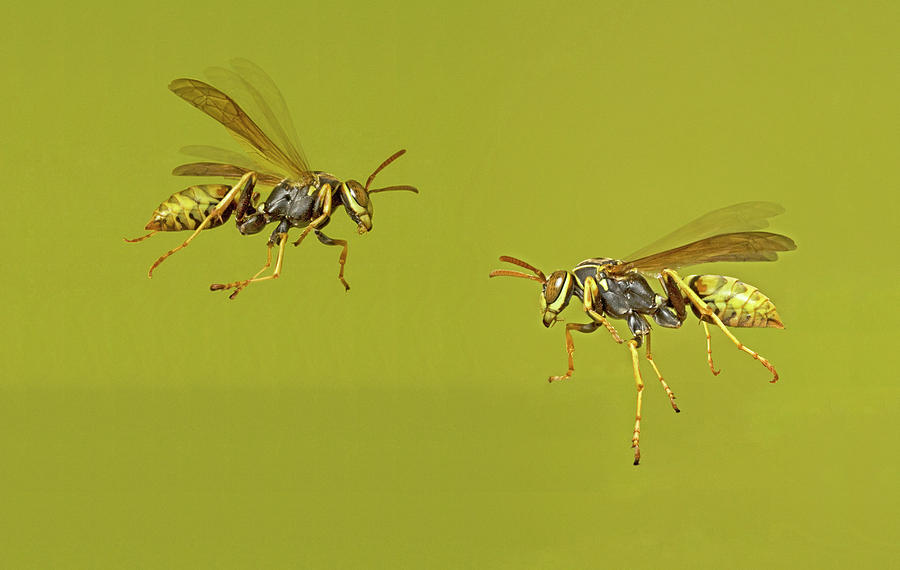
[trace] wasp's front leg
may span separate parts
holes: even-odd
[[[571,333],[572,329],[584,333],[591,333],[598,329],[601,323],[595,322],[586,324],[567,323],[565,327],[566,348],[568,356],[568,370],[564,375],[558,376],[552,376],[547,380],[550,382],[565,380],[571,377],[574,372],[574,342]]]
[[[591,276],[585,280],[583,298],[583,304],[585,312],[594,320],[603,325],[610,333],[615,341],[619,344],[623,343],[623,339],[621,338],[616,330],[601,313],[594,309],[595,301],[600,301],[598,286],[596,282]]]
[[[293,242],[294,247],[299,246],[310,231],[319,229],[320,226],[324,226],[331,214],[333,192],[330,184],[325,183],[319,191],[317,198],[316,204],[313,208],[313,211],[321,210],[322,214],[313,220],[306,226],[297,240]]]
[[[346,261],[348,253],[348,242],[345,240],[330,238],[317,229],[315,233],[320,242],[326,245],[337,246],[342,246],[342,251],[339,259],[340,269],[338,278],[344,286],[346,291],[349,291],[350,287],[348,283],[344,278],[344,273]]]

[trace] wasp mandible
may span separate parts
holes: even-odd
[[[229,85],[246,96],[243,103],[254,109],[260,127],[241,106],[221,90],[200,80],[183,78],[172,81],[168,88],[175,94],[222,124],[246,149],[246,155],[215,147],[203,146],[185,147],[184,152],[216,161],[184,164],[174,169],[172,174],[180,176],[208,176],[239,180],[234,186],[215,184],[195,185],[174,194],[157,208],[145,229],[152,231],[144,236],[126,241],[139,243],[160,231],[194,230],[192,234],[182,243],[159,257],[150,268],[148,276],[169,256],[187,246],[202,230],[220,226],[234,213],[238,230],[244,235],[259,233],[270,223],[278,223],[267,242],[267,260],[264,266],[250,278],[225,284],[211,284],[212,291],[234,289],[231,299],[251,283],[279,278],[290,228],[301,228],[302,232],[292,245],[298,246],[311,230],[324,245],[341,246],[339,280],[349,290],[344,272],[348,251],[347,240],[329,238],[322,231],[337,208],[343,206],[361,236],[372,229],[373,207],[370,195],[379,192],[402,190],[418,193],[416,187],[405,185],[371,188],[375,175],[406,152],[402,149],[384,161],[369,177],[364,185],[355,180],[342,181],[324,171],[311,171],[294,131],[293,123],[282,95],[271,79],[257,66],[245,60],[237,59],[231,62],[233,70],[215,68],[208,71],[217,83]],[[263,204],[259,205],[260,194],[254,191],[257,185],[274,187]],[[278,244],[278,252],[273,273],[259,277],[272,264],[272,248]]]
[[[720,374],[713,364],[708,322],[714,324],[741,350],[757,360],[771,372],[773,384],[779,378],[773,365],[765,358],[740,342],[726,327],[759,327],[784,328],[773,302],[756,288],[735,278],[718,275],[678,275],[677,268],[719,261],[776,261],[778,252],[794,250],[797,246],[788,236],[756,230],[769,226],[767,219],[782,212],[781,206],[768,202],[745,202],[710,212],[628,257],[631,261],[601,257],[584,260],[571,271],[559,270],[549,275],[521,260],[503,255],[500,259],[528,270],[531,274],[510,270],[493,270],[489,276],[507,276],[529,279],[542,283],[541,310],[544,327],[553,326],[574,295],[592,321],[588,323],[569,323],[564,327],[569,368],[565,374],[548,378],[550,382],[569,379],[574,371],[574,344],[571,331],[590,333],[604,327],[616,342],[629,347],[637,393],[636,416],[632,440],[635,466],[640,462],[640,427],[643,383],[639,367],[640,358],[638,349],[645,345],[645,354],[666,393],[675,412],[680,412],[674,394],[665,381],[651,354],[649,316],[661,327],[678,328],[686,321],[688,305],[703,325],[706,336],[708,365],[714,375]],[[606,317],[625,320],[633,338],[624,341]],[[644,275],[657,277],[665,295],[654,292]],[[663,249],[677,243],[684,244],[670,249]]]

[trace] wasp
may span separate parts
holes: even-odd
[[[584,260],[571,270],[558,270],[549,275],[521,260],[505,255],[499,259],[526,269],[532,273],[504,269],[491,271],[489,277],[506,276],[534,280],[542,284],[541,305],[542,321],[545,327],[552,327],[573,297],[578,299],[591,322],[566,324],[565,333],[568,367],[566,373],[548,378],[550,382],[565,380],[574,374],[574,346],[572,331],[591,333],[602,328],[608,331],[616,343],[625,343],[630,352],[637,397],[635,422],[632,439],[635,466],[640,462],[640,430],[643,383],[639,367],[640,357],[638,349],[645,345],[645,357],[650,363],[675,412],[680,412],[673,394],[652,357],[648,317],[661,327],[678,329],[686,320],[688,306],[703,325],[706,336],[708,365],[714,376],[720,373],[713,364],[709,324],[715,325],[740,349],[771,371],[773,384],[779,379],[776,369],[768,360],[739,341],[727,327],[754,327],[785,328],[773,302],[758,289],[735,278],[719,275],[680,275],[676,270],[682,267],[721,261],[776,261],[777,253],[797,249],[794,241],[787,236],[757,230],[768,226],[767,219],[782,212],[781,206],[768,202],[745,202],[710,212],[626,258],[632,261],[601,257]],[[625,342],[609,319],[625,320],[632,337]],[[645,277],[657,278],[664,294],[655,293]]]
[[[338,208],[343,207],[361,235],[372,230],[373,207],[371,197],[374,193],[400,190],[418,193],[416,187],[405,185],[370,188],[376,174],[406,152],[402,149],[384,161],[369,177],[364,185],[355,180],[342,181],[327,172],[310,170],[302,148],[299,143],[284,99],[272,80],[258,66],[238,58],[231,62],[232,69],[214,68],[207,73],[217,82],[228,85],[245,95],[243,103],[254,111],[259,124],[231,97],[221,90],[197,79],[181,78],[173,80],[168,87],[176,95],[219,122],[246,149],[246,155],[207,145],[182,148],[185,153],[215,160],[184,164],[175,168],[173,174],[179,176],[208,176],[239,180],[233,186],[218,184],[195,185],[172,195],[156,209],[146,227],[151,233],[126,241],[132,243],[142,241],[161,231],[193,231],[184,242],[159,257],[148,270],[148,277],[168,257],[187,246],[203,230],[221,226],[234,214],[237,228],[242,235],[256,234],[272,223],[277,223],[267,242],[267,260],[262,268],[250,278],[225,284],[211,284],[212,291],[233,289],[231,299],[252,283],[279,278],[290,229],[299,228],[303,230],[293,244],[297,247],[312,230],[322,244],[341,247],[339,278],[346,291],[350,286],[343,276],[349,248],[346,240],[329,238],[322,231]],[[272,264],[272,249],[277,245],[278,250],[273,273],[260,277]],[[256,186],[273,187],[263,204]]]

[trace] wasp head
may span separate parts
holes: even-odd
[[[340,197],[346,211],[350,217],[357,225],[359,234],[364,234],[372,229],[373,206],[367,190],[358,182],[354,180],[349,180],[341,184],[340,191]]]
[[[354,180],[349,180],[341,185],[340,193],[342,202],[348,214],[357,225],[359,234],[364,234],[372,229],[373,208],[370,195],[374,193],[395,190],[404,190],[418,193],[417,189],[411,186],[403,185],[374,189],[370,189],[371,184],[378,173],[389,164],[404,154],[406,150],[400,150],[383,162],[368,178],[365,186]]]
[[[558,319],[558,315],[568,304],[571,298],[574,287],[575,278],[571,272],[561,270],[552,273],[544,283],[541,298],[542,321],[545,327],[551,327]]]
[[[575,282],[574,276],[571,272],[559,270],[553,273],[548,277],[540,270],[521,260],[507,256],[501,256],[499,260],[520,266],[531,271],[534,275],[512,270],[495,270],[490,273],[489,277],[502,276],[518,277],[537,281],[542,284],[541,302],[542,322],[547,327],[552,326],[558,319],[558,315],[568,304],[573,293]]]

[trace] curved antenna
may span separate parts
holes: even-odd
[[[404,154],[406,151],[405,149],[401,149],[385,160],[369,177],[364,188],[368,191],[371,184],[374,179],[378,173],[395,160]]]
[[[511,270],[494,270],[490,272],[489,277],[504,276],[516,277],[528,279],[544,283],[545,280],[533,275]]]
[[[407,185],[397,185],[376,189],[366,191],[370,194],[379,192],[388,191],[402,190],[411,191],[418,194],[418,190],[414,187]]]
[[[529,270],[535,273],[542,281],[546,281],[547,279],[543,272],[531,265],[524,261],[508,256],[502,256],[498,259],[501,261],[511,263]]]

